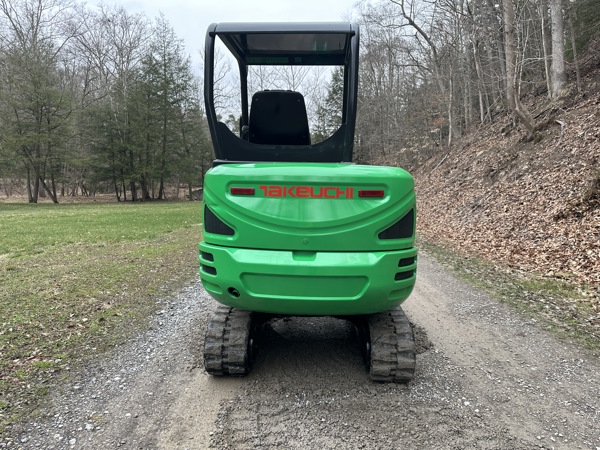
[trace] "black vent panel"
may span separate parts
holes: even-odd
[[[397,281],[405,280],[409,279],[414,275],[414,271],[408,271],[406,272],[400,272],[395,274],[394,280]]]
[[[378,237],[382,240],[409,238],[413,236],[414,232],[414,227],[415,213],[413,208],[408,213],[397,222],[390,227],[383,231],[379,233]]]
[[[201,252],[201,258],[207,261],[214,262],[214,254],[202,251]]]
[[[217,275],[217,271],[216,268],[202,264],[201,267],[202,271],[203,271],[208,274],[213,275]]]
[[[218,218],[211,210],[211,209],[206,206],[204,208],[204,227],[206,232],[216,234],[231,236],[235,234],[234,230]]]
[[[399,260],[398,267],[404,267],[412,265],[415,261],[415,257],[411,257],[407,258],[403,258]]]

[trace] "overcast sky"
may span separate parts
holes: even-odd
[[[214,22],[301,21],[344,21],[352,19],[352,7],[356,0],[103,0],[108,4],[120,4],[130,12],[143,12],[150,18],[155,18],[162,12],[180,38],[184,39],[188,53],[192,56],[195,72],[199,69],[200,57],[197,51],[203,47],[206,30],[209,25]]]

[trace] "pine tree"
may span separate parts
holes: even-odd
[[[344,76],[342,67],[336,67],[332,73],[330,81],[327,88],[327,95],[323,103],[317,107],[316,118],[317,119],[312,138],[312,142],[316,143],[324,140],[333,134],[340,126],[342,122],[343,102]]]

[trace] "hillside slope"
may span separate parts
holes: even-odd
[[[464,253],[529,272],[589,285],[597,292],[600,288],[600,55],[587,61],[583,93],[573,93],[559,104],[550,104],[545,96],[527,99],[530,109],[536,117],[541,130],[534,142],[523,142],[524,130],[518,126],[513,128],[508,115],[497,119],[495,123],[472,130],[450,148],[443,148],[425,162],[414,172],[418,199],[418,232],[430,240]]]

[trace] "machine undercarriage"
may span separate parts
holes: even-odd
[[[415,347],[414,336],[411,324],[400,307],[393,310],[381,313],[361,316],[339,317],[351,321],[356,330],[364,362],[370,377],[373,381],[405,383],[412,379],[415,371]],[[263,325],[278,315],[251,312],[225,306],[219,304],[208,325],[205,339],[204,358],[205,371],[218,377],[223,375],[242,376],[250,372],[259,347]]]

